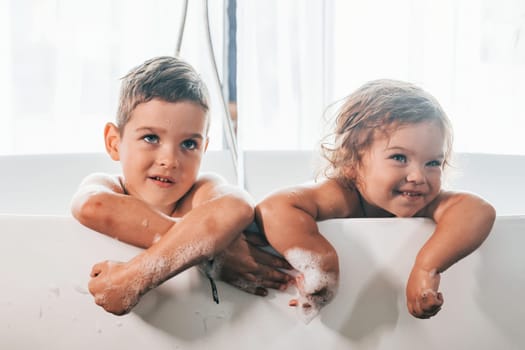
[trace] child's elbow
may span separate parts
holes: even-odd
[[[238,215],[239,220],[242,221],[243,224],[248,225],[254,221],[255,213],[255,208],[254,204],[246,200],[242,199],[235,199],[233,203],[232,204],[235,209],[236,215]]]
[[[281,215],[287,216],[293,207],[293,205],[287,200],[288,198],[287,196],[280,193],[276,193],[269,196],[264,199],[259,203],[257,205],[255,210],[257,217],[264,218],[272,218],[281,217]]]
[[[103,198],[105,194],[103,193],[98,193],[94,194],[86,194],[79,198],[74,198],[71,208],[71,212],[74,218],[75,218],[82,224],[88,227],[93,227],[95,222],[99,221],[104,218],[102,218],[102,214],[106,211],[104,207],[106,206],[106,200]]]
[[[492,226],[496,219],[497,214],[496,210],[491,204],[487,202],[485,205],[485,214],[484,214],[490,224],[490,226]]]

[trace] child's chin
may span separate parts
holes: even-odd
[[[400,210],[392,211],[392,213],[396,216],[394,217],[404,218],[408,218],[413,217],[418,213],[419,209],[417,210]]]

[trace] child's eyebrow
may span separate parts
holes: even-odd
[[[164,131],[165,130],[160,130],[155,128],[149,127],[140,127],[134,130],[137,132],[147,132],[156,133],[160,131]]]
[[[203,140],[204,138],[205,137],[201,134],[197,133],[194,133],[192,134],[185,135],[182,137],[186,138],[191,139],[195,138]]]
[[[166,133],[166,130],[162,128],[146,127],[140,127],[135,130],[135,131],[139,133],[145,132],[152,133],[160,134],[162,133]],[[187,133],[189,134],[185,134],[181,137],[186,138],[195,138],[203,140],[205,138],[203,134],[197,133]]]
[[[395,151],[409,154],[414,152],[410,150],[403,147],[397,146],[391,146],[393,147],[389,147],[385,148],[385,151],[392,152],[390,151]],[[440,153],[438,154],[427,158],[436,159],[443,159],[444,157],[444,153]]]

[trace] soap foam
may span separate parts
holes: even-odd
[[[321,256],[299,248],[293,248],[286,251],[284,255],[290,264],[300,273],[296,278],[301,296],[298,297],[298,303],[302,312],[302,318],[305,323],[309,323],[319,312],[321,308],[332,300],[337,290],[338,280],[336,273],[323,271],[321,267]]]

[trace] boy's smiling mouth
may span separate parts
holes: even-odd
[[[152,176],[148,177],[149,179],[154,181],[157,184],[161,186],[168,186],[175,183],[174,179],[170,177],[159,176],[155,175],[156,176]]]

